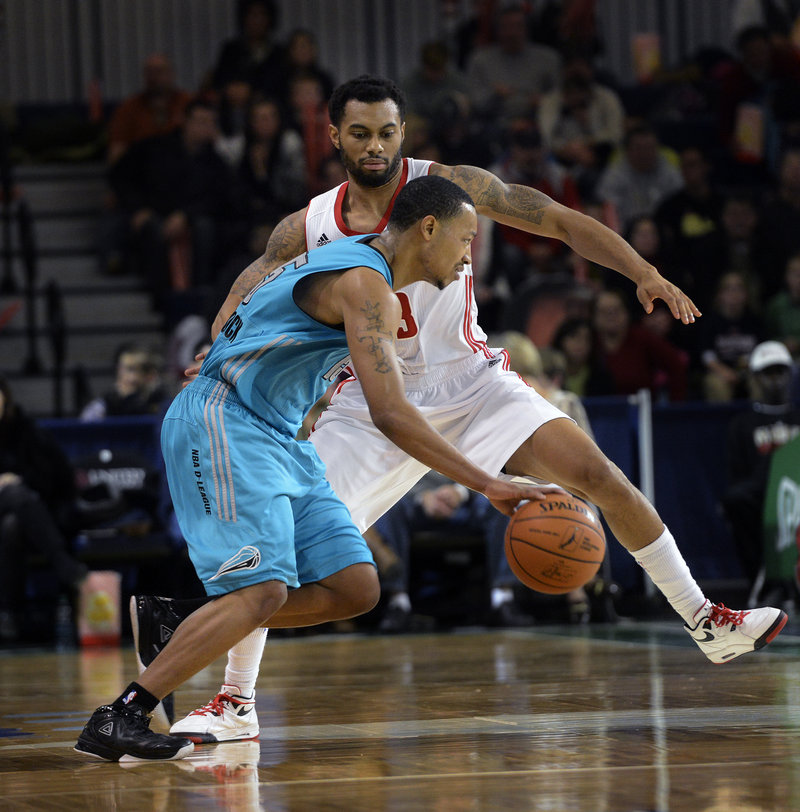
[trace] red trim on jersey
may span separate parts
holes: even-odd
[[[334,216],[337,227],[347,236],[355,236],[357,232],[350,230],[348,226],[345,224],[341,209],[346,192],[350,182],[348,180],[341,185],[334,204]]]
[[[370,232],[359,232],[350,229],[345,222],[342,212],[342,207],[349,183],[349,181],[344,182],[341,186],[335,200],[334,209],[334,216],[336,224],[340,231],[347,236],[356,236],[365,233],[380,233],[385,229],[392,211],[395,200],[400,191],[407,182],[408,172],[408,166],[407,159],[402,160],[402,171],[400,181],[392,197],[382,218],[376,227]]]
[[[304,217],[304,238],[305,250],[308,251],[308,245],[307,234],[308,236],[307,227],[307,220],[310,208],[310,204],[306,206]]]
[[[330,397],[329,401],[330,403],[341,390],[344,384],[357,380],[351,367],[347,366],[344,371],[348,372],[349,377],[343,379],[336,385]],[[320,418],[318,417],[312,425],[309,431],[309,436],[315,431],[317,423]]]
[[[471,314],[471,306],[473,298],[473,279],[472,275],[467,275],[465,281],[466,298],[465,305],[465,310],[463,320],[463,332],[465,340],[472,349],[474,354],[481,352],[488,358],[493,358],[492,354],[485,342],[481,341],[474,336],[472,331]]]

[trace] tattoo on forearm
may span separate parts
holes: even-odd
[[[384,374],[390,372],[392,368],[386,349],[387,342],[391,343],[393,339],[392,332],[387,329],[379,303],[367,301],[361,311],[365,314],[367,321],[367,326],[358,330],[357,338],[360,343],[364,344],[367,350],[373,357],[375,371]]]
[[[505,184],[490,172],[475,167],[465,166],[450,167],[449,178],[468,192],[477,206],[491,209],[496,214],[507,215],[540,225],[542,221],[545,209],[553,202],[551,198],[532,187],[514,184]]]
[[[229,293],[237,295],[241,298],[245,297],[255,285],[263,279],[267,272],[268,262],[267,264],[266,255],[262,255],[248,266],[236,279]]]

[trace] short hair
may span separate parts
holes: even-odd
[[[473,200],[468,193],[455,183],[440,176],[429,175],[414,179],[406,184],[396,198],[387,227],[403,231],[408,229],[425,216],[431,215],[440,220],[448,220],[457,216],[462,212],[464,205],[474,206]]]
[[[218,107],[212,102],[203,98],[198,97],[189,101],[185,107],[183,117],[184,121],[190,118],[194,111],[200,109],[209,111],[215,115],[218,115]]]
[[[157,371],[160,367],[161,358],[159,353],[150,346],[145,344],[134,341],[128,341],[117,346],[114,355],[114,360],[115,366],[119,365],[123,355],[135,355],[144,357],[143,366],[145,371],[150,372]]]
[[[632,141],[636,138],[645,136],[646,137],[653,137],[658,141],[658,136],[656,130],[651,126],[644,123],[640,123],[630,128],[624,135],[623,140],[623,144],[625,148],[629,147]]]
[[[237,20],[240,31],[243,27],[245,18],[251,6],[261,6],[270,20],[270,27],[273,31],[277,29],[280,20],[279,15],[279,9],[274,0],[239,0],[237,7]]]
[[[381,77],[363,74],[340,85],[333,91],[329,100],[328,109],[330,120],[333,125],[338,127],[343,117],[346,104],[351,100],[355,100],[366,103],[380,102],[389,99],[397,105],[401,122],[405,120],[406,108],[406,98],[401,89],[391,80]]]

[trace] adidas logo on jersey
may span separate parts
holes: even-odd
[[[316,247],[320,247],[327,244],[331,242],[331,241],[323,231],[316,244]]]

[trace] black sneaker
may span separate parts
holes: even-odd
[[[150,719],[140,706],[132,705],[128,707],[102,706],[95,711],[86,724],[76,743],[75,750],[109,761],[125,762],[181,759],[193,751],[194,745],[190,740],[156,733],[149,729]]]
[[[130,615],[139,675],[145,670],[165,647],[184,617],[176,610],[174,600],[165,597],[133,595],[130,600]],[[174,722],[174,696],[171,692],[162,701],[153,713],[163,726],[167,727]]]
[[[410,610],[397,605],[390,605],[386,610],[379,624],[379,631],[384,633],[393,634],[407,632],[411,630],[412,622],[412,614]]]

